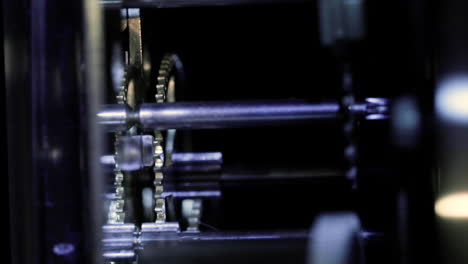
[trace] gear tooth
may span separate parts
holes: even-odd
[[[154,143],[154,166],[153,168],[155,172],[154,179],[154,192],[155,206],[154,210],[156,214],[155,222],[160,223],[166,221],[165,208],[165,200],[166,199],[162,198],[163,192],[163,174],[162,170],[164,166],[164,149],[162,145],[163,137],[162,133],[159,131],[155,131],[154,134],[155,138]],[[172,66],[170,61],[165,54],[162,61],[161,60],[160,68],[158,72],[156,90],[155,98],[157,103],[162,103],[165,101],[166,97],[167,86],[169,81]]]
[[[156,185],[155,188],[155,197],[161,197],[161,196],[163,192],[163,185]]]
[[[154,164],[153,168],[154,172],[154,197],[155,205],[154,210],[156,214],[155,222],[161,223],[166,221],[165,202],[164,195],[163,180],[164,176],[163,171],[165,163],[165,152],[162,144],[164,139],[161,131],[154,130],[154,154],[153,152],[154,159]],[[168,53],[163,56],[158,72],[158,75],[156,79],[156,87],[155,99],[157,103],[163,103],[166,101],[167,95],[166,95],[175,63],[173,54]]]
[[[108,219],[109,224],[124,224],[125,215],[124,211],[125,205],[125,200],[123,199],[124,193],[124,188],[122,184],[124,180],[124,175],[122,171],[121,171],[117,162],[115,162],[114,173],[114,180],[115,192],[113,193],[113,197],[109,204]],[[115,151],[114,160],[115,161],[119,160],[117,158],[119,154],[117,150],[118,150],[119,139],[122,134],[122,132],[115,133],[114,147]],[[122,91],[118,92],[122,94]],[[123,101],[118,103],[124,103]]]
[[[161,156],[157,156],[155,159],[154,163],[155,169],[162,169],[162,168],[164,164],[163,159],[162,160]]]
[[[121,171],[117,171],[115,174],[115,181],[117,182],[121,182],[119,183],[123,182],[124,177],[122,172]]]
[[[164,176],[162,172],[160,171],[155,171],[155,181],[160,181],[158,182],[162,181],[162,180]]]
[[[118,186],[115,191],[116,197],[123,197],[124,193],[124,188],[122,186]]]
[[[163,149],[162,145],[160,143],[156,143],[158,144],[155,144],[154,151],[154,155],[157,156],[163,155],[164,150]]]
[[[166,89],[166,85],[162,84],[157,84],[159,85],[156,85],[157,92],[160,93],[164,93]]]
[[[154,136],[155,134],[155,141],[157,141],[162,142],[163,140],[163,134],[159,131],[155,131]]]

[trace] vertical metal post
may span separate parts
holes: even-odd
[[[103,23],[102,11],[97,0],[84,0],[83,16],[84,48],[84,57],[86,65],[85,69],[86,105],[87,121],[86,125],[88,129],[87,142],[88,146],[87,157],[88,172],[87,177],[87,181],[89,184],[89,196],[88,203],[91,213],[87,215],[88,219],[87,240],[88,244],[87,250],[89,254],[88,263],[95,264],[99,264],[103,263],[101,239],[101,226],[104,222],[102,207],[100,202],[104,187],[101,168],[99,162],[99,158],[103,153],[103,134],[100,127],[97,122],[97,116],[100,106],[103,102],[103,91],[102,87],[105,87],[105,61],[103,56],[104,52]]]

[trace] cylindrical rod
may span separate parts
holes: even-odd
[[[139,122],[143,128],[168,129],[207,129],[263,125],[276,124],[280,125],[292,121],[303,121],[315,119],[330,119],[337,118],[339,114],[340,108],[339,104],[335,102],[321,103],[311,103],[297,100],[299,101],[255,101],[251,102],[247,101],[235,102],[191,102],[159,104],[144,104],[140,107],[139,114]]]
[[[126,106],[122,104],[117,104],[115,105],[104,105],[101,110],[97,115],[100,124],[105,126],[106,129],[112,131],[117,131],[124,130],[127,126],[128,121],[129,123],[128,116],[128,110]]]
[[[104,105],[98,116],[99,122],[110,131],[120,131],[138,123],[142,128],[163,130],[172,129],[216,129],[236,127],[293,124],[299,122],[321,119],[337,119],[340,115],[340,106],[338,102],[311,103],[303,100],[272,100],[266,101],[193,102],[162,103],[156,104],[142,104],[138,110],[133,111],[122,105]],[[364,116],[369,120],[380,120],[388,118],[389,100],[382,98],[367,98],[365,102],[352,105],[346,110],[360,116]]]
[[[150,234],[142,232],[142,250],[139,256],[139,260],[142,264],[159,263],[192,263],[195,258],[198,263],[204,263],[208,264],[221,262],[226,264],[243,263],[299,263],[304,262],[307,245],[307,238],[308,232],[307,231],[277,232],[279,231],[263,232],[249,232],[245,233],[235,232],[211,232],[189,233],[185,232],[177,233],[162,232]]]

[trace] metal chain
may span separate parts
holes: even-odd
[[[114,158],[115,162],[114,173],[114,182],[115,192],[112,197],[110,202],[108,214],[108,218],[107,222],[110,224],[123,224],[125,219],[125,199],[124,201],[125,190],[123,185],[124,179],[124,174],[119,167],[118,160],[118,143],[119,139],[122,134],[123,133],[119,132],[115,134],[114,145],[115,152]],[[127,67],[125,67],[123,79],[119,90],[116,96],[116,100],[118,104],[126,104],[127,95]]]
[[[159,131],[155,131],[154,144],[154,168],[153,166],[154,174],[154,192],[155,206],[154,210],[156,215],[155,220],[156,223],[164,223],[166,220],[166,205],[165,198],[163,197],[163,193],[164,189],[163,186],[164,170],[163,172],[164,164],[164,157],[163,138],[163,134]]]
[[[166,222],[166,203],[165,198],[163,195],[164,189],[163,185],[165,161],[165,151],[163,146],[164,144],[164,138],[161,131],[155,130],[154,133],[154,175],[154,192],[155,206],[154,210],[156,215],[155,220],[156,223],[162,223]],[[167,98],[167,94],[169,83],[171,79],[172,70],[174,66],[174,62],[171,54],[165,54],[161,62],[157,79],[155,99],[157,103],[164,103]]]
[[[123,224],[125,219],[125,214],[124,210],[125,206],[125,202],[124,197],[125,193],[123,185],[124,177],[124,173],[120,169],[117,162],[117,158],[118,154],[117,150],[117,146],[115,146],[116,151],[115,152],[115,163],[114,174],[115,176],[114,181],[115,191],[114,196],[110,203],[108,217],[108,224]],[[115,144],[117,144],[120,134],[116,134]]]
[[[115,133],[115,140],[114,144],[115,150],[115,154],[114,158],[115,162],[114,173],[114,182],[115,192],[112,197],[110,203],[108,217],[108,224],[123,224],[125,219],[125,189],[123,183],[124,183],[125,175],[123,171],[119,168],[118,159],[119,154],[117,150],[118,148],[117,146],[121,133]]]

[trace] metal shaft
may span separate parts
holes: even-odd
[[[143,104],[140,109],[139,116],[140,124],[145,128],[168,129],[196,129],[215,128],[238,127],[262,124],[279,124],[290,121],[301,121],[315,119],[323,119],[336,118],[341,107],[336,103],[316,103],[314,104],[303,101],[271,101],[249,102],[243,101],[241,102],[200,102],[194,103],[190,102],[182,103],[160,104]]]
[[[305,255],[307,244],[307,231],[288,231],[254,232],[243,233],[237,232],[211,232],[207,231],[196,234],[183,232],[179,234],[160,233],[148,234],[142,231],[142,247],[144,248],[139,256],[142,264],[157,263],[192,263],[195,258],[200,263],[212,264],[221,262],[226,264],[243,263],[272,263],[276,261],[279,263],[301,263],[305,259]]]
[[[163,104],[144,104],[140,107],[139,116],[139,121],[143,128],[168,129],[207,129],[249,126],[254,125],[281,124],[281,122],[296,121],[302,121],[316,119],[328,119],[337,117],[340,107],[337,103],[310,103],[303,101],[263,101],[247,102],[243,101],[241,102],[199,102],[195,103],[191,102]]]
[[[302,100],[272,100],[268,101],[236,101],[220,102],[216,101],[206,102],[184,102],[149,104],[142,104],[138,110],[132,111],[123,105],[108,105],[103,107],[102,111],[98,114],[99,122],[109,130],[116,131],[124,129],[130,125],[139,124],[142,128],[163,130],[172,129],[216,129],[236,127],[271,125],[283,125],[319,119],[337,119],[340,115],[340,104],[336,102],[329,102],[313,103]],[[352,105],[347,110],[355,114],[363,116],[367,119],[384,119],[388,118],[389,103],[387,99],[379,98],[367,98],[365,102]]]

